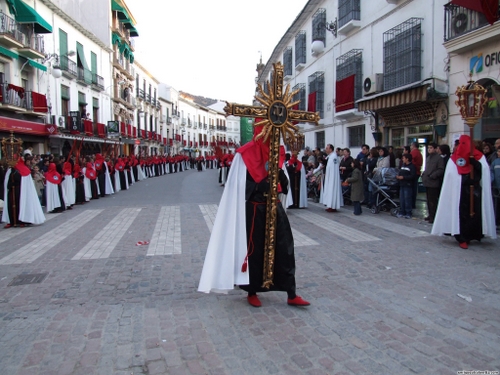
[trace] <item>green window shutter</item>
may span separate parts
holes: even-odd
[[[61,86],[61,98],[66,100],[70,100],[70,88],[68,86],[62,85]]]
[[[86,94],[81,92],[78,92],[78,101],[79,105],[87,105],[86,98]]]
[[[59,52],[60,56],[66,56],[68,52],[68,44],[67,33],[60,29],[59,30]]]
[[[93,98],[93,108],[99,108],[99,99],[97,98]]]
[[[85,59],[84,50],[83,45],[77,42],[77,46],[76,44],[77,50],[77,57],[78,61],[80,61],[82,67],[88,70],[89,70],[87,63]]]
[[[91,52],[91,69],[92,73],[97,74],[97,57],[95,53]]]

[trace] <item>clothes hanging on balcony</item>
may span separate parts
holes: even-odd
[[[48,110],[46,96],[42,94],[34,92],[31,92],[32,101],[33,107],[33,111],[37,112],[41,112],[45,113],[49,111]]]

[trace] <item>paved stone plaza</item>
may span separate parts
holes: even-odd
[[[244,291],[236,290],[227,295],[201,294],[196,291],[213,222],[222,191],[214,169],[202,172],[190,171],[155,178],[137,183],[130,189],[60,214],[49,215],[46,223],[39,227],[0,229],[0,375],[35,375],[280,374],[382,374],[456,375],[461,370],[500,371],[500,250],[497,242],[490,240],[471,244],[469,250],[461,250],[453,238],[429,236],[430,226],[421,220],[398,219],[386,213],[374,215],[365,210],[360,217],[353,216],[350,205],[335,214],[326,213],[320,205],[311,203],[308,210],[288,210],[295,238],[298,294],[312,303],[308,308],[289,307],[286,303],[286,294],[274,292],[261,295],[262,309],[248,306]]]

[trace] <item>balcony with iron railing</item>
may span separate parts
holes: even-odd
[[[464,35],[488,25],[489,24],[484,14],[476,11],[453,4],[449,3],[444,6],[444,41],[446,42]],[[500,5],[497,5],[497,14],[500,15]]]
[[[26,109],[26,93],[25,88],[14,85],[7,83],[2,83],[0,86],[0,103],[5,106],[12,106]]]
[[[78,73],[77,64],[66,56],[62,56],[60,57],[59,66],[63,74],[66,78],[70,78],[73,79],[77,77]]]
[[[19,24],[12,18],[8,16],[4,13],[0,11],[0,42],[5,46],[11,48],[23,48],[27,38],[25,34],[19,30]]]
[[[2,83],[0,86],[0,102],[3,108],[8,110],[10,109],[15,111],[24,110],[41,114],[46,114],[48,110],[46,95],[41,94],[31,90],[26,91],[23,87],[21,87],[7,83]]]
[[[77,80],[79,83],[84,85],[88,85],[92,84],[92,72],[88,69],[82,67],[78,67],[77,73],[78,71]]]
[[[104,90],[104,78],[95,73],[92,73],[92,86],[97,89],[100,90]]]
[[[147,103],[151,103],[151,94],[146,94],[146,98],[145,99]]]
[[[24,56],[35,59],[42,58],[46,57],[45,56],[44,43],[44,39],[43,35],[34,34],[34,33],[27,30],[24,46],[18,49]]]
[[[143,100],[145,99],[145,93],[143,89],[137,89],[136,91],[136,95],[138,99]]]

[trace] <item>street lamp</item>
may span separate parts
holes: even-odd
[[[482,86],[472,81],[472,72],[467,87],[465,85],[458,87],[455,93],[458,99],[455,103],[459,109],[462,118],[469,127],[470,141],[470,158],[474,158],[474,152],[473,131],[474,127],[482,117],[484,109],[484,106],[487,100],[486,93],[487,90]],[[474,199],[474,188],[472,184],[470,187],[470,197],[472,203]],[[474,217],[474,205],[470,204],[470,216]],[[474,177],[474,169],[470,168],[470,177],[472,181]]]

